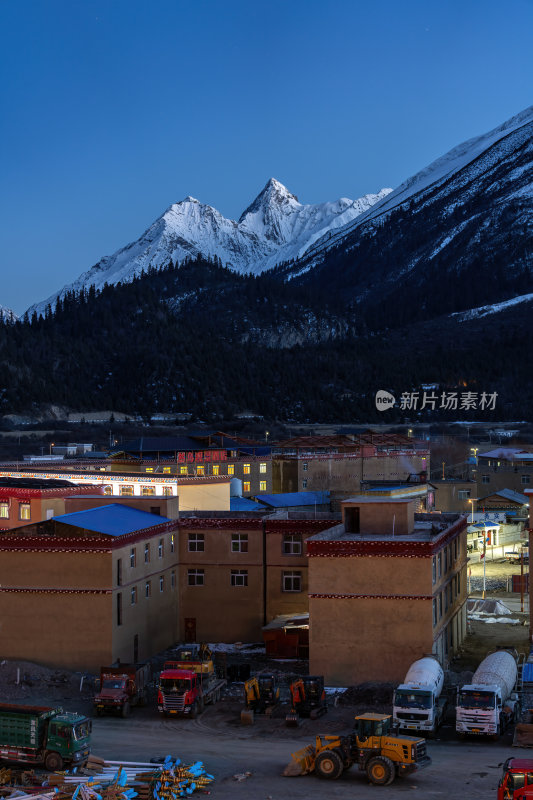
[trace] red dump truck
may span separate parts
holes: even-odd
[[[527,759],[510,757],[504,764],[502,776],[499,783],[497,795],[497,800],[524,800],[533,796],[533,759]]]
[[[217,702],[227,681],[216,676],[211,654],[205,646],[192,645],[179,649],[174,660],[165,662],[163,669],[160,675],[157,706],[159,712],[165,715],[185,715],[194,718],[204,710],[205,705]]]
[[[98,716],[107,713],[117,713],[124,717],[128,716],[132,706],[144,705],[147,697],[147,687],[150,680],[150,664],[116,664],[110,667],[102,667],[100,677],[100,691],[94,696],[93,705]]]

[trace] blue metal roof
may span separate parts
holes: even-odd
[[[330,499],[330,491],[303,491],[301,492],[270,494],[261,494],[257,496],[259,501],[273,507],[290,507],[319,505],[329,503]]]
[[[69,525],[112,536],[119,536],[137,532],[171,520],[161,516],[119,504],[111,504],[96,508],[53,517],[54,520]]]
[[[263,511],[263,512],[267,510],[265,506],[259,502],[255,502],[246,498],[238,497],[230,497],[230,511],[248,511],[252,512]]]

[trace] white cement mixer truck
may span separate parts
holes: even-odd
[[[446,698],[441,696],[444,679],[444,672],[436,657],[428,656],[414,662],[410,667],[405,677],[404,683],[400,684],[394,692],[393,709],[393,721],[400,729],[409,730],[415,730],[430,736],[434,734],[441,723],[445,712],[447,703]]]
[[[479,666],[473,676],[471,684],[464,685],[458,692],[456,710],[456,732],[461,735],[470,734],[474,735],[489,734],[495,739],[512,723],[519,719],[520,709],[518,696],[515,692],[518,672],[516,658],[507,650],[500,650],[487,656]]]

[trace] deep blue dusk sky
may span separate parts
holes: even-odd
[[[400,182],[460,142],[494,127],[531,104],[533,0],[423,0],[339,1],[291,0],[186,0],[4,0],[0,5],[2,203],[1,207],[3,279],[0,303],[19,313],[71,281],[101,258],[138,237],[166,207],[190,194],[218,208],[226,216],[236,218],[273,175],[306,203],[357,197]]]

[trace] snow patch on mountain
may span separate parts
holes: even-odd
[[[533,293],[521,295],[499,303],[487,305],[469,310],[464,312],[456,312],[449,315],[455,318],[460,322],[481,318],[491,314],[498,313],[519,304],[533,301]]]
[[[283,262],[301,257],[316,240],[324,237],[327,233],[345,225],[383,199],[392,190],[383,188],[378,194],[369,194],[354,201],[345,197],[333,202],[305,205],[276,179],[272,178],[256,198],[245,210],[238,221],[227,219],[214,208],[190,196],[172,205],[134,242],[104,258],[74,282],[43,302],[28,310],[42,313],[48,304],[54,305],[58,297],[70,290],[79,291],[90,286],[100,289],[106,284],[128,282],[150,268],[163,268],[171,261],[178,264],[198,255],[220,258],[223,265],[240,273],[258,274]]]
[[[11,323],[16,321],[19,317],[10,309],[6,307],[0,305],[0,318],[3,322],[7,322]]]

